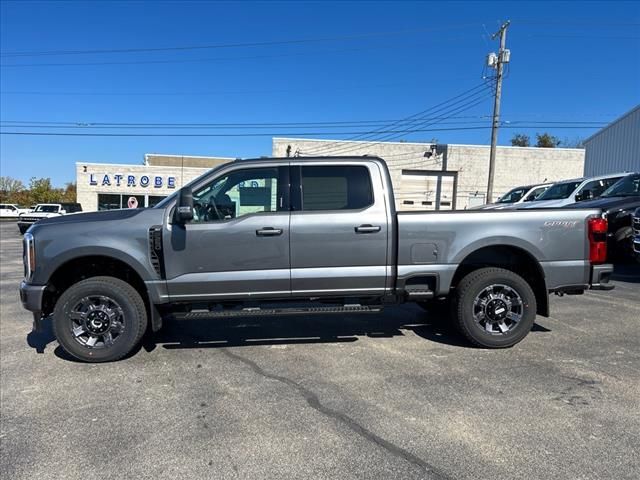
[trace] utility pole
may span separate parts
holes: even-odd
[[[488,66],[496,69],[496,84],[492,125],[490,156],[487,195],[486,203],[492,203],[493,199],[493,190],[495,167],[495,161],[499,121],[503,74],[504,64],[509,62],[510,56],[510,52],[506,47],[506,33],[511,21],[506,21],[497,32],[492,35],[492,40],[499,36],[500,38],[500,48],[497,56],[493,53],[488,56]]]

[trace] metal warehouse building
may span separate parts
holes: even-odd
[[[379,156],[387,162],[390,170],[396,198],[397,210],[435,210],[464,209],[485,203],[487,188],[490,146],[396,142],[376,142],[285,138],[273,138],[273,156],[358,155]],[[584,165],[584,149],[519,147],[497,146],[494,186],[494,198],[517,186],[554,181],[582,176]]]
[[[585,142],[585,163],[584,176],[591,176],[617,172],[640,172],[640,104],[633,109],[590,137]]]

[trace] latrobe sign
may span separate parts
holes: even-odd
[[[89,177],[89,184],[92,186],[111,186],[113,185],[117,187],[123,186],[130,187],[134,187],[138,186],[143,187],[148,187],[152,185],[155,188],[161,188],[164,186],[171,189],[176,188],[176,178],[172,176],[167,176],[165,185],[165,178],[161,176],[153,176],[143,175],[138,178],[136,175],[126,175],[118,174],[108,175],[110,174],[98,175],[98,179],[95,174],[91,173]]]

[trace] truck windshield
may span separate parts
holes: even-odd
[[[35,210],[35,212],[52,213],[56,213],[59,211],[59,207],[55,205],[38,205]]]
[[[517,187],[508,192],[497,201],[497,203],[505,204],[508,203],[514,203],[520,200],[523,196],[529,189],[531,187]]]
[[[640,174],[636,175],[630,175],[621,179],[606,190],[600,197],[634,196],[640,196]]]
[[[536,200],[540,201],[547,200],[554,200],[565,199],[569,197],[573,192],[583,181],[574,181],[572,182],[568,182],[556,184],[552,186],[537,198]]]

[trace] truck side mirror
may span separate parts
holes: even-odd
[[[593,197],[592,192],[592,191],[588,189],[584,189],[575,196],[575,200],[578,201],[582,201],[591,199]]]
[[[174,222],[178,224],[184,224],[193,219],[194,216],[193,211],[194,204],[193,199],[193,193],[191,187],[187,186],[181,188],[178,194],[178,199],[174,213]]]

